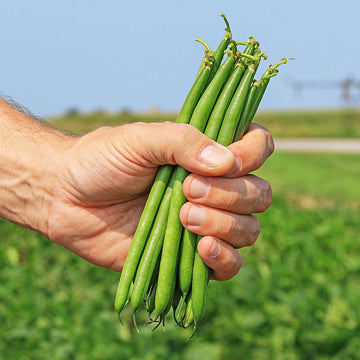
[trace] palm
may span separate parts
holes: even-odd
[[[125,156],[114,150],[103,142],[95,149],[87,142],[80,144],[81,148],[72,149],[67,156],[66,167],[63,172],[65,174],[60,185],[60,200],[56,205],[56,218],[53,218],[50,237],[57,242],[91,262],[97,265],[119,271],[122,267],[150,188],[157,170],[155,166],[145,166],[136,160],[136,154],[127,153]]]

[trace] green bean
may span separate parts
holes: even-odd
[[[144,304],[151,322],[157,323],[154,330],[161,324],[165,325],[165,317],[172,308],[175,321],[182,327],[187,328],[192,327],[194,332],[205,313],[206,305],[206,290],[208,285],[210,270],[200,257],[198,247],[201,236],[184,229],[180,221],[179,212],[186,200],[182,189],[185,178],[189,175],[189,171],[178,165],[164,165],[159,168],[147,200],[126,259],[120,278],[115,300],[115,308],[120,315],[126,304],[130,302],[133,312],[134,325],[137,330],[136,317],[137,310]],[[226,32],[214,53],[203,40],[195,39],[204,45],[204,57],[193,84],[176,119],[177,124],[191,124],[210,138],[225,146],[242,137],[247,131],[254,117],[271,77],[277,74],[277,67],[288,59],[268,68],[259,81],[253,81],[261,58],[266,56],[260,51],[258,43],[251,36],[246,44],[233,41],[229,23],[224,15],[220,13],[226,24]],[[247,45],[243,53],[237,50],[238,44]],[[228,58],[223,60],[225,52]]]
[[[187,229],[184,229],[182,236],[180,253],[179,268],[179,287],[181,291],[183,297],[185,298],[187,294],[191,287],[192,275],[194,260],[195,249],[196,243],[196,235]]]
[[[151,320],[151,315],[155,308],[155,298],[157,283],[155,282],[150,288],[146,297],[145,304],[146,310],[148,313]]]
[[[225,114],[217,139],[217,142],[227,147],[233,140],[237,125],[240,120],[241,114],[244,108],[245,104],[245,100],[247,96],[259,64],[260,59],[263,54],[259,49],[256,49],[258,53],[256,55],[253,62],[248,66],[233,96],[229,106]]]
[[[191,88],[177,117],[176,123],[189,123],[191,119],[194,110],[200,98],[207,86],[209,77],[213,64],[213,58],[211,50],[207,44],[201,40],[195,39],[204,45],[205,57],[206,57],[202,63],[201,67],[192,87]]]
[[[230,28],[230,26],[227,19],[223,13],[219,15],[224,19],[226,26],[225,30],[226,32],[223,38],[214,53],[214,62],[209,78],[209,82],[213,79],[217,71],[221,64],[224,54],[225,51],[228,47],[230,43],[232,38],[232,34]]]
[[[203,62],[206,61],[208,56],[210,55],[213,62],[212,68],[210,72],[210,77],[209,75],[208,84],[212,80],[216,73],[222,62],[225,50],[227,49],[231,41],[232,37],[232,35],[229,24],[224,14],[220,14],[220,16],[224,19],[226,26],[225,31],[226,31],[224,36],[218,46],[215,52],[208,52],[202,61],[199,69],[197,73],[197,77],[198,76],[203,65]]]
[[[168,223],[164,240],[162,257],[160,267],[157,291],[156,300],[155,312],[159,315],[163,313],[169,301],[170,290],[169,278],[172,279],[175,275],[175,260],[179,247],[182,231],[182,225],[179,218],[180,207],[185,203],[185,198],[182,189],[182,184],[189,172],[181,167],[177,165],[176,178],[173,189],[172,197],[168,219]],[[235,57],[232,53],[220,68],[200,99],[189,122],[201,131],[205,129],[207,118],[216,99],[232,68],[235,61]]]
[[[156,267],[157,261],[160,255],[167,223],[168,214],[170,203],[172,190],[175,179],[176,172],[173,172],[168,186],[163,197],[157,214],[149,237],[139,263],[134,283],[134,290],[131,297],[131,306],[134,312],[142,305],[149,287],[153,273]]]
[[[243,103],[246,98],[257,68],[260,58],[262,54],[259,49],[256,49],[256,56],[252,59],[254,60],[247,68],[233,96],[228,109],[225,114],[217,140],[221,144],[228,146],[232,141],[238,120],[243,108]],[[196,245],[196,250],[195,254],[191,293],[192,291],[192,307],[195,327],[203,317],[205,310],[206,294],[206,290],[209,278],[209,269],[199,256]],[[197,235],[197,244],[201,237]]]
[[[178,284],[175,286],[174,293],[172,301],[172,305],[174,316],[177,309],[181,302],[182,297],[180,289],[178,285]]]
[[[185,321],[183,325],[184,328],[187,328],[194,324],[194,320],[193,305],[193,301],[192,296],[190,296],[187,303],[185,317]]]
[[[143,211],[126,259],[122,273],[120,277],[119,283],[115,298],[115,310],[119,313],[122,311],[128,301],[128,294],[130,285],[133,280],[143,250],[150,230],[163,195],[173,170],[173,166],[165,165],[159,168],[158,172]],[[212,61],[210,59],[204,66],[199,75],[196,79],[186,98],[177,118],[177,123],[187,123],[189,122],[195,107],[200,97],[206,86],[212,65]]]
[[[205,311],[206,301],[206,289],[208,284],[209,278],[209,269],[207,265],[203,262],[199,255],[197,249],[195,253],[194,264],[191,293],[192,303],[192,315],[194,320],[195,326],[199,323],[203,316]],[[197,239],[197,244],[201,238],[198,234]]]
[[[243,135],[247,132],[248,128],[248,122],[250,118],[252,120],[253,116],[251,116],[252,113],[257,106],[255,104],[260,91],[259,88],[263,87],[263,83],[260,81],[256,81],[252,86],[249,92],[249,94],[245,104],[244,109],[234,135],[234,139],[241,139]]]
[[[234,136],[234,139],[237,140],[241,139],[243,135],[247,132],[250,125],[253,119],[263,97],[268,85],[271,78],[277,75],[278,71],[278,66],[286,63],[290,59],[284,58],[282,61],[274,65],[270,65],[262,76],[260,80],[255,82],[252,87],[252,93],[249,94],[249,98],[246,103],[247,109],[244,109],[244,113],[239,123]]]
[[[213,107],[220,92],[230,73],[233,69],[236,58],[235,54],[230,53],[228,57],[219,69],[201,97],[198,103],[195,108],[190,121],[190,124],[194,126],[203,132],[204,131],[209,117]]]
[[[176,176],[173,188],[173,192],[171,198],[170,206],[167,225],[164,240],[161,258],[155,304],[155,309],[156,317],[163,314],[170,301],[172,283],[176,280],[176,271],[178,252],[180,240],[183,228],[179,218],[179,212],[181,207],[185,201],[185,197],[182,191],[182,183],[187,174],[186,170],[179,166],[178,165],[176,172]]]
[[[122,311],[128,301],[129,288],[134,278],[140,258],[155,216],[173,169],[173,166],[169,165],[163,165],[158,172],[143,211],[125,262],[123,270],[121,274],[115,300],[115,308],[118,313]]]
[[[209,137],[214,140],[216,140],[226,111],[229,105],[233,95],[240,81],[247,66],[244,61],[244,57],[240,57],[236,62],[234,71],[231,74],[224,86],[217,100],[216,101],[211,113],[204,133]],[[254,50],[254,45],[252,41],[247,45],[244,53],[248,55],[252,55]]]
[[[165,309],[162,313],[161,315],[163,319],[166,315],[167,315],[173,306],[175,301],[175,295],[177,292],[176,290],[177,288],[176,273],[175,276],[172,282],[172,283],[169,300]],[[155,313],[156,311],[156,296],[155,298]],[[177,261],[175,261],[175,268],[177,264]]]
[[[178,243],[182,228],[180,221],[178,219],[180,208],[185,201],[185,199],[182,193],[182,182],[188,174],[187,170],[177,168],[176,173],[176,178],[173,189],[173,193],[170,208],[168,220],[169,225],[167,226],[170,230],[165,232],[164,245],[163,252],[167,250],[171,252],[171,246],[166,245],[173,242]],[[188,123],[191,119],[206,86],[206,82],[209,76],[212,65],[212,61],[210,59],[201,71],[187,97],[185,101],[187,105],[182,107],[176,122],[179,123]],[[165,284],[158,286],[157,293],[161,294],[164,291],[162,295],[156,296],[157,300],[157,305],[155,311],[159,310],[158,314],[164,312],[165,307],[165,303],[168,303],[170,294],[169,285],[168,287],[165,280]],[[204,44],[205,50],[206,48],[205,54],[211,53],[211,50],[207,44],[201,40],[197,39],[199,41]],[[165,265],[160,265],[159,280],[160,282],[165,275],[162,273],[161,268],[165,266],[165,269],[167,269]],[[171,264],[171,262],[174,258],[174,256],[169,258],[168,264]],[[167,292],[162,289],[167,287]],[[161,298],[166,299],[161,303]],[[162,255],[162,258],[167,257]],[[175,250],[177,253],[177,248]]]

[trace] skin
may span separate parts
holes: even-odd
[[[261,166],[275,148],[270,132],[258,125],[253,125],[242,140],[226,148],[218,145],[191,125],[167,123],[137,123],[114,127],[103,127],[81,137],[71,137],[42,124],[0,99],[0,217],[34,230],[92,263],[116,271],[121,271],[146,198],[159,165],[164,164],[179,164],[191,172],[183,186],[184,194],[189,201],[181,210],[180,217],[184,226],[197,233],[205,235],[199,243],[199,254],[206,264],[213,269],[212,278],[218,280],[230,279],[239,271],[242,261],[235,248],[254,244],[260,230],[259,223],[252,213],[264,211],[271,205],[271,187],[266,181],[247,174]],[[192,188],[195,178],[211,184],[206,196],[194,197]],[[192,223],[192,207],[203,210],[203,222],[195,226]],[[214,148],[217,161],[211,161],[208,155],[214,154]]]

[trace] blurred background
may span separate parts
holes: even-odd
[[[239,275],[226,283],[210,283],[206,320],[192,340],[188,341],[189,333],[174,326],[170,318],[166,331],[151,332],[147,325],[140,325],[139,335],[132,326],[129,313],[128,326],[121,326],[112,307],[119,275],[92,265],[37,234],[1,220],[0,271],[0,359],[187,359],[227,359],[348,360],[360,359],[360,282],[359,207],[360,155],[354,150],[337,153],[334,148],[326,151],[320,149],[294,152],[280,146],[283,139],[330,140],[357,141],[360,137],[360,80],[358,39],[359,33],[358,17],[360,6],[358,1],[262,1],[161,1],[143,2],[66,0],[59,2],[35,1],[0,2],[2,43],[1,95],[15,100],[46,121],[63,130],[84,133],[103,125],[118,125],[134,121],[174,121],[192,83],[203,54],[202,47],[194,38],[204,39],[214,50],[224,33],[224,22],[219,15],[222,11],[228,18],[234,38],[242,42],[253,35],[270,57],[260,65],[259,73],[285,56],[297,59],[281,67],[279,75],[272,80],[255,120],[270,129],[279,148],[256,174],[268,180],[273,187],[273,204],[265,214],[258,214],[263,232],[253,247],[239,250],[245,261]]]

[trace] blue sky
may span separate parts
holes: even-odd
[[[224,34],[224,24],[219,14],[224,11],[229,20],[234,38],[242,42],[252,35],[260,42],[262,49],[267,51],[269,58],[260,68],[261,73],[268,64],[277,62],[281,57],[294,57],[298,59],[282,67],[278,77],[273,79],[262,103],[262,109],[273,109],[335,107],[344,105],[340,89],[305,89],[296,93],[289,84],[295,81],[341,81],[348,77],[360,78],[359,14],[360,4],[359,0],[307,1],[303,0],[253,1],[249,0],[165,1],[106,1],[64,0],[60,2],[40,0],[24,1],[4,1],[0,3],[2,44],[0,92],[18,101],[37,115],[45,117],[62,113],[73,107],[83,111],[102,109],[112,111],[124,109],[143,111],[153,107],[166,111],[178,111],[191,85],[203,54],[201,46],[193,40],[197,37],[202,38],[215,48]],[[351,92],[355,105],[360,103],[360,89]]]

